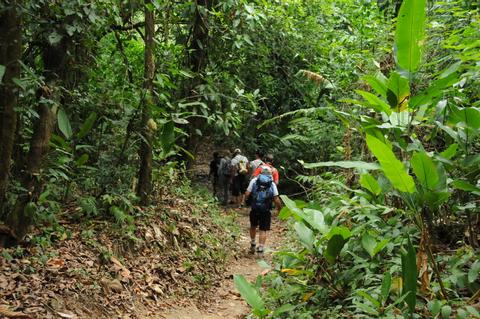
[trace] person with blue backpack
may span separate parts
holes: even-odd
[[[250,253],[255,253],[255,249],[259,254],[263,254],[267,236],[267,231],[270,231],[271,221],[271,216],[272,202],[274,202],[278,212],[281,208],[281,204],[277,187],[273,180],[270,170],[263,170],[261,174],[251,180],[245,194],[251,206],[250,217],[250,239],[251,237]],[[256,232],[257,226],[259,229],[259,246],[256,245]]]

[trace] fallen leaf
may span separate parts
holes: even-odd
[[[9,310],[6,306],[1,306],[0,304],[0,315],[4,316],[8,318],[24,318],[31,319],[33,318],[29,315],[25,314],[21,312],[17,312]]]
[[[62,268],[64,266],[65,262],[63,259],[56,258],[52,258],[47,261],[46,265],[51,268]]]
[[[69,311],[61,312],[57,311],[57,313],[60,317],[70,319],[77,318],[77,316],[73,313]]]

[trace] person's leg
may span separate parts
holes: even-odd
[[[233,203],[237,206],[239,202],[240,192],[241,191],[239,181],[239,177],[238,175],[233,178],[232,193],[233,199]]]
[[[260,246],[264,247],[266,242],[267,236],[267,231],[261,230],[259,232],[259,246]]]
[[[261,254],[262,253],[264,252],[264,247],[266,242],[267,236],[267,231],[270,230],[271,222],[271,212],[269,211],[265,211],[260,214],[259,215],[259,230],[260,228],[259,235],[259,244],[257,248],[257,252]]]
[[[218,193],[219,177],[215,175],[214,175],[213,182],[213,188],[214,196],[218,197]]]
[[[255,238],[256,240],[256,229],[259,223],[259,216],[257,212],[252,209],[250,212],[249,216],[250,222],[250,230],[249,228],[251,241],[250,244],[250,253],[255,253],[256,243]]]
[[[250,229],[250,238],[252,243],[255,243],[256,235],[256,226],[254,227],[251,226]],[[260,234],[262,233],[260,230]]]

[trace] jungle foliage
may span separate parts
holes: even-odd
[[[388,36],[387,44],[394,48],[386,53],[388,64],[371,61],[378,68],[372,72],[366,72],[356,84],[355,95],[346,94],[340,99],[327,102],[323,108],[302,109],[286,114],[294,117],[290,125],[309,121],[323,125],[316,116],[319,111],[334,115],[345,126],[341,161],[300,162],[308,172],[296,178],[307,190],[307,201],[292,200],[283,195],[285,206],[278,217],[291,221],[292,231],[299,242],[277,253],[273,265],[263,265],[272,271],[253,285],[244,282],[243,277],[236,278],[237,287],[251,306],[255,317],[266,318],[331,318],[358,317],[391,318],[478,318],[479,278],[478,196],[479,192],[478,140],[480,112],[478,105],[479,92],[478,45],[479,12],[476,6],[456,1],[428,3],[422,0],[403,0]],[[311,73],[307,76],[318,84],[321,74]],[[308,135],[299,136],[308,143]],[[271,120],[282,120],[284,115]]]
[[[282,175],[280,191],[299,192],[302,199],[282,197],[286,206],[279,216],[289,222],[296,241],[277,254],[269,274],[252,285],[239,276],[234,280],[257,317],[288,318],[383,317],[387,318],[478,317],[479,279],[479,182],[480,77],[479,6],[475,1],[457,0],[434,1],[418,0],[198,0],[192,1],[128,0],[4,0],[0,7],[0,247],[36,242],[32,227],[37,233],[55,231],[61,214],[78,223],[99,218],[120,226],[126,237],[135,241],[135,218],[161,198],[162,182],[188,171],[202,141],[210,140],[223,147],[240,146],[249,153],[260,147],[274,154]]]

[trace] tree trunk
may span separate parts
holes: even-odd
[[[47,104],[39,102],[36,108],[39,116],[34,125],[33,134],[30,143],[30,147],[26,163],[26,169],[22,181],[22,186],[27,190],[17,200],[15,206],[6,219],[6,223],[10,228],[16,240],[21,241],[27,233],[28,229],[33,221],[33,214],[34,208],[28,206],[34,198],[38,197],[41,189],[41,180],[40,176],[42,165],[42,161],[47,151],[54,124],[54,113]],[[48,87],[44,87],[39,90],[39,101],[43,98],[47,99],[51,99],[51,91]]]
[[[144,88],[147,94],[142,106],[141,129],[142,138],[139,153],[140,159],[139,178],[137,190],[137,194],[140,198],[140,203],[143,205],[147,205],[149,200],[149,196],[151,192],[152,185],[151,181],[152,169],[152,148],[151,144],[152,140],[152,134],[153,128],[149,127],[150,113],[150,107],[152,103],[153,95],[153,80],[155,68],[153,53],[154,49],[154,32],[155,34],[154,11],[148,10],[151,5],[151,0],[145,0],[145,53],[144,57],[145,61],[144,78]]]
[[[208,22],[208,17],[207,12],[213,4],[213,0],[196,0],[196,7],[195,16],[192,28],[190,43],[188,49],[189,54],[188,59],[188,64],[191,70],[196,73],[195,77],[188,82],[186,92],[189,97],[193,99],[197,99],[195,89],[195,87],[202,83],[202,79],[200,75],[204,70],[207,60],[207,49],[209,37]],[[197,132],[197,130],[201,130],[205,124],[205,120],[199,117],[191,119],[188,128],[188,132],[189,136],[186,145],[186,149],[196,157],[198,147],[200,142],[200,137]],[[187,159],[187,167],[190,168],[193,163],[193,159],[189,157]]]
[[[2,209],[7,188],[13,147],[15,136],[17,121],[17,115],[15,111],[18,95],[17,87],[12,80],[20,77],[20,60],[22,52],[21,32],[22,26],[21,17],[17,11],[21,1],[12,1],[11,7],[0,13],[0,66],[5,67],[5,72],[0,85],[0,183],[0,213]]]
[[[53,88],[60,81],[64,87],[68,87],[69,82],[65,80],[72,75],[67,53],[70,43],[68,38],[63,38],[61,42],[55,46],[47,44],[42,48],[42,60],[44,67],[43,73],[45,77],[46,85],[38,89],[36,110],[39,116],[35,121],[29,147],[29,151],[26,158],[25,165],[21,179],[21,184],[25,191],[23,194],[19,195],[13,208],[8,214],[5,219],[5,223],[9,227],[16,242],[21,242],[27,233],[29,228],[34,221],[35,205],[36,198],[41,194],[43,183],[41,172],[44,165],[44,160],[48,150],[51,136],[53,132],[56,116],[56,107],[50,108],[50,104],[43,101],[53,99]],[[43,14],[49,14],[47,7]]]

